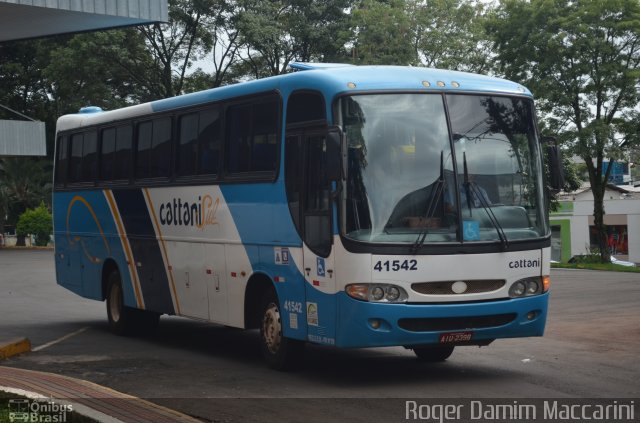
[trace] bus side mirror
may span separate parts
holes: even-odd
[[[549,162],[550,178],[550,186],[552,190],[558,191],[562,190],[565,183],[564,177],[563,166],[563,162],[561,152],[558,146],[554,145],[548,145],[546,149]]]
[[[326,172],[327,178],[331,181],[341,181],[343,176],[342,167],[342,142],[341,144],[342,134],[338,128],[331,128],[328,132],[326,138]]]

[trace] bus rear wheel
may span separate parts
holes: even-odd
[[[131,308],[124,305],[124,300],[121,277],[117,270],[113,270],[109,275],[107,282],[106,304],[109,327],[112,332],[118,335],[147,334],[153,331],[158,325],[160,314],[143,310]]]
[[[417,357],[422,361],[429,362],[442,362],[446,360],[450,357],[454,350],[454,346],[421,346],[419,347],[414,347],[412,348]]]
[[[283,337],[282,325],[282,321],[278,299],[274,290],[270,289],[265,295],[262,302],[260,327],[261,349],[263,355],[269,367],[278,370],[291,370],[297,367],[301,364],[304,352],[304,342],[289,338]]]

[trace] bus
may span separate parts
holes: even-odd
[[[306,342],[345,348],[404,346],[425,361],[445,361],[457,346],[485,346],[499,338],[542,336],[546,321],[550,279],[550,232],[541,138],[537,130],[532,93],[517,83],[483,75],[416,67],[293,63],[291,73],[108,111],[90,106],[57,121],[53,205],[57,283],[85,298],[106,302],[109,326],[117,335],[152,331],[162,314],[192,318],[238,328],[260,329],[260,348],[269,366],[282,370],[299,363]]]

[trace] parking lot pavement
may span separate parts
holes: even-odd
[[[0,249],[0,338],[6,339],[13,338],[28,337],[34,347],[47,343],[87,325],[104,322],[104,305],[98,302],[82,298],[57,285],[55,281],[53,250],[28,250]]]
[[[248,421],[259,411],[265,416],[277,416],[290,398],[306,398],[319,400],[297,402],[293,410],[297,413],[293,421],[313,421],[319,409],[326,406],[322,398],[336,399],[336,413],[347,416],[368,416],[373,419],[386,409],[382,400],[366,407],[348,398],[640,398],[640,369],[637,365],[637,353],[640,349],[640,277],[633,273],[554,270],[547,328],[544,337],[498,340],[486,348],[459,347],[446,363],[431,365],[417,362],[412,353],[402,348],[345,350],[309,345],[303,369],[295,373],[279,373],[266,368],[259,353],[257,334],[175,317],[163,317],[156,334],[141,338],[115,337],[108,332],[103,303],[85,300],[55,285],[52,252],[0,252],[0,332],[30,337],[36,347],[70,336],[41,350],[6,360],[2,365],[56,373],[89,380],[128,394],[145,398],[206,420]]]

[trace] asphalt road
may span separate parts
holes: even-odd
[[[4,361],[2,365],[52,372],[84,379],[160,403],[207,421],[226,422],[249,421],[389,421],[404,418],[404,398],[640,398],[640,367],[637,360],[640,347],[640,275],[631,273],[555,270],[552,274],[552,294],[546,334],[541,338],[499,340],[487,347],[459,347],[445,364],[418,363],[412,352],[399,348],[344,350],[313,346],[308,349],[304,367],[296,373],[279,373],[265,367],[257,347],[257,333],[238,330],[172,317],[163,317],[156,334],[143,338],[118,337],[108,333],[103,303],[83,299],[56,285],[52,251],[0,250],[0,339],[15,336],[28,336],[36,348],[78,331],[75,335],[38,351]]]

